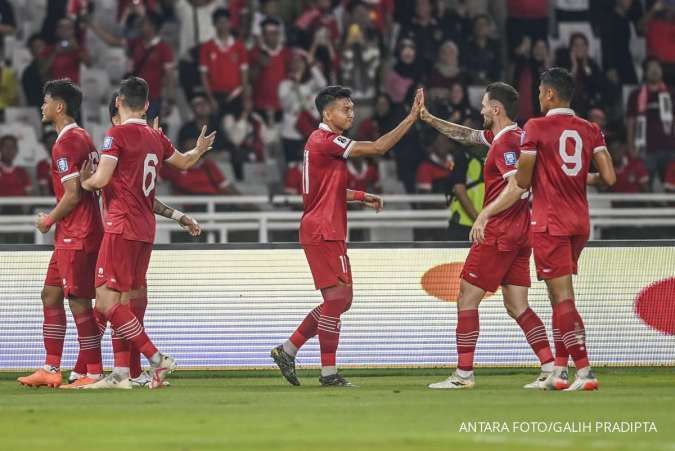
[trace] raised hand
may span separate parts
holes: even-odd
[[[416,93],[410,113],[410,116],[417,118],[420,114],[421,109],[424,105],[424,92],[422,88],[421,88],[416,91]]]
[[[196,148],[200,154],[202,154],[211,149],[213,144],[215,140],[216,132],[214,131],[210,134],[206,136],[207,127],[203,126],[200,134],[197,140]]]
[[[428,123],[432,121],[432,116],[427,109],[423,104],[420,110],[420,119],[423,121]]]

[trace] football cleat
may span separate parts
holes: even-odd
[[[153,366],[148,370],[151,377],[151,379],[147,386],[150,389],[163,388],[166,377],[176,369],[177,364],[174,358],[168,355],[160,354],[160,360],[159,364]]]
[[[581,377],[577,375],[574,381],[568,388],[564,389],[564,391],[593,391],[599,389],[599,384],[592,371],[590,371],[585,377]]]
[[[79,388],[84,389],[90,389],[94,390],[99,389],[121,389],[128,390],[133,389],[129,377],[123,377],[113,372],[95,383],[84,385]]]
[[[68,377],[68,383],[72,383],[81,378],[86,376],[86,374],[82,374],[78,373],[73,370],[74,371],[71,371]]]
[[[149,369],[141,373],[138,377],[129,379],[134,387],[144,387],[148,385],[152,379]],[[167,380],[163,381],[163,386],[171,386]]]
[[[68,384],[62,385],[58,388],[65,389],[78,389],[82,388],[87,385],[95,383],[101,380],[103,378],[92,378],[85,375],[80,377],[73,382]]]
[[[435,389],[469,389],[475,387],[475,380],[473,375],[466,378],[460,376],[455,372],[449,377],[445,380],[437,383],[428,384],[428,388]]]
[[[30,375],[17,378],[17,381],[24,386],[35,387],[45,386],[53,388],[58,388],[62,383],[62,378],[60,370],[53,372],[40,368]]]
[[[553,372],[548,372],[542,371],[538,377],[532,382],[523,386],[523,388],[528,389],[544,389],[544,383],[552,373]]]
[[[325,387],[331,386],[334,387],[347,387],[356,388],[357,386],[351,383],[343,377],[338,373],[327,376],[321,376],[319,379],[320,384]]]
[[[541,388],[545,390],[565,390],[570,386],[568,378],[568,374],[567,369],[560,371],[553,371],[542,384]]]
[[[301,385],[297,377],[295,367],[295,358],[284,351],[283,346],[281,345],[273,348],[270,354],[276,364],[279,368],[284,378],[292,385],[297,386]]]

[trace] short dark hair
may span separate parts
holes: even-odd
[[[579,39],[583,40],[586,45],[589,45],[589,40],[585,33],[578,32],[577,32],[570,34],[568,46],[571,47],[573,44],[575,40]]]
[[[272,17],[267,17],[261,22],[260,26],[263,31],[265,27],[266,27],[270,25],[274,26],[281,27],[281,22],[278,20]]]
[[[516,120],[518,113],[519,94],[515,88],[508,84],[503,82],[495,82],[490,84],[485,88],[489,99],[499,101],[503,106],[508,117],[513,120]]]
[[[226,8],[217,8],[212,14],[212,22],[215,26],[215,24],[220,18],[230,18],[230,13],[228,9]]]
[[[116,105],[116,101],[118,96],[119,96],[119,92],[118,91],[114,91],[112,95],[108,106],[109,114],[109,118],[112,123],[112,121],[113,117],[119,114],[119,111]]]
[[[132,76],[120,82],[119,96],[126,106],[132,110],[136,111],[144,109],[145,105],[148,100],[148,84],[143,78]]]
[[[65,78],[64,79],[52,80],[45,83],[43,90],[43,95],[49,95],[53,98],[61,101],[65,104],[66,110],[66,115],[72,118],[77,118],[79,115],[81,107],[83,95],[81,89],[69,79]]]
[[[26,43],[27,47],[30,47],[35,41],[39,40],[43,40],[43,39],[40,33],[34,33],[28,38]]]
[[[0,146],[4,146],[7,141],[12,141],[16,144],[18,144],[18,140],[16,136],[10,134],[6,134],[1,136],[0,137]]]
[[[147,20],[152,25],[156,32],[160,31],[163,25],[164,21],[161,15],[153,11],[148,11],[145,15],[145,20]]]
[[[319,114],[320,118],[322,118],[324,109],[329,105],[335,101],[342,98],[351,98],[351,89],[341,86],[328,86],[321,90],[316,97],[315,101],[315,105]]]
[[[541,74],[540,79],[541,84],[549,87],[556,91],[560,100],[568,102],[571,101],[574,91],[575,86],[574,79],[570,72],[566,69],[559,67],[553,67],[546,70]]]

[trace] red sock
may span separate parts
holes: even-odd
[[[569,359],[569,353],[562,340],[559,326],[558,315],[554,307],[552,317],[553,336],[555,351],[555,366],[562,367],[567,367]]]
[[[529,308],[519,316],[516,320],[523,331],[529,344],[539,359],[541,364],[549,363],[554,361],[553,355],[549,343],[545,328],[542,322],[535,312]]]
[[[589,364],[585,341],[585,329],[582,319],[577,310],[573,299],[568,299],[554,306],[554,310],[557,314],[558,322],[562,340],[569,353],[573,358],[577,371],[590,365]]]
[[[130,300],[129,305],[133,314],[135,315],[141,325],[144,325],[144,317],[147,305],[147,296],[142,297]],[[141,374],[142,370],[139,351],[131,344],[129,361],[130,365],[130,374],[131,378],[138,378]]]
[[[145,332],[143,327],[134,315],[128,305],[116,304],[108,311],[108,318],[114,331],[132,344],[144,355],[149,359],[158,351]]]
[[[80,347],[78,361],[81,356],[85,363],[85,373],[92,374],[102,374],[102,367],[99,329],[92,310],[88,310],[82,313],[73,314],[77,330]]]
[[[44,345],[46,352],[45,364],[59,369],[62,357],[66,328],[66,317],[63,305],[56,307],[51,307],[43,306],[44,317],[43,328],[43,335]]]
[[[343,286],[338,286],[322,290],[324,301],[322,305],[317,328],[321,354],[321,367],[336,366],[336,353],[339,342],[340,328],[340,316],[351,302],[351,287]]]
[[[81,346],[80,347],[76,362],[73,368],[73,371],[79,374],[86,374],[87,370],[87,365],[85,356],[83,354]]]
[[[474,355],[479,332],[479,317],[477,308],[470,310],[462,310],[458,312],[458,320],[456,328],[456,333],[458,360],[457,368],[466,371],[473,371],[473,365]]]
[[[93,309],[94,315],[98,329],[99,338],[101,338],[105,333],[105,331],[107,327],[107,319],[99,310],[95,309]]]
[[[114,367],[119,368],[130,368],[130,346],[128,341],[122,337],[116,332],[115,328],[112,328],[111,337],[113,354],[114,358]]]
[[[297,349],[300,349],[308,340],[316,335],[321,312],[322,304],[312,310],[305,318],[289,339]]]

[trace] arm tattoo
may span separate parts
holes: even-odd
[[[174,209],[168,206],[157,199],[155,199],[154,202],[153,211],[154,213],[164,217],[170,219],[174,211]]]
[[[434,117],[431,123],[431,125],[441,133],[454,140],[464,144],[484,144],[480,137],[481,132],[471,128],[456,124]]]

